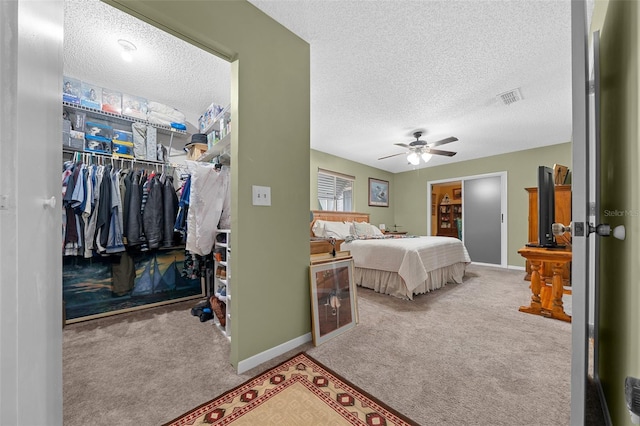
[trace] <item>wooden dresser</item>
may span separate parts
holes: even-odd
[[[571,222],[571,185],[555,185],[555,222],[567,225]],[[531,188],[524,188],[528,193],[529,204],[528,215],[528,241],[534,243],[538,241],[538,199],[537,201],[538,190],[536,186]],[[550,262],[543,262],[540,272],[541,278],[546,282],[550,283],[553,273]],[[571,285],[571,262],[565,264],[562,276],[563,280],[563,285],[567,286]],[[525,280],[531,280],[531,265],[527,260]],[[561,244],[565,243],[564,238],[559,238],[557,243]],[[571,237],[567,234],[565,234],[566,239]]]

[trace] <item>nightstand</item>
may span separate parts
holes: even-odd
[[[383,233],[386,235],[405,235],[408,233],[405,231],[384,231]]]

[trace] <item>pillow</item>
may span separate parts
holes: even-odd
[[[344,239],[351,234],[350,229],[350,224],[345,223],[341,222],[332,222],[328,221],[324,223],[325,237],[330,238]]]
[[[378,227],[372,224],[370,225],[373,231],[373,235],[376,236],[383,236],[384,234]]]
[[[312,227],[312,231],[315,237],[325,238],[325,229],[324,225],[325,221],[321,220],[316,220],[313,225]]]
[[[369,223],[363,222],[353,222],[353,225],[355,230],[355,234],[358,236],[365,236],[369,237],[374,235],[374,232],[371,225]]]

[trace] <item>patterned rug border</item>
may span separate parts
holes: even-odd
[[[312,364],[313,371],[322,370],[348,388],[349,388],[372,404],[365,407],[377,406],[387,419],[400,421],[402,425],[418,426],[420,425],[362,389],[311,356],[304,352],[300,352],[284,361],[247,380],[239,385],[229,390],[164,424],[161,426],[173,426],[193,424],[198,418],[209,411],[213,403],[227,400],[231,401],[237,396],[234,396],[229,400],[229,396],[250,385],[258,385],[263,383],[267,377],[287,366],[298,364],[305,359]],[[327,403],[333,410],[344,417],[356,417],[350,412],[342,413],[337,409],[339,404]],[[267,391],[265,395],[260,396],[257,400],[269,397],[275,392],[280,392],[282,389],[275,388]],[[234,408],[233,412],[236,416],[252,410],[244,408]],[[321,399],[323,398],[322,392],[314,389],[303,383],[309,390]],[[367,424],[361,419],[357,418],[355,424]],[[298,378],[291,376],[292,380]],[[289,386],[290,382],[284,385]]]

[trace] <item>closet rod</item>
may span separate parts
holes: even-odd
[[[80,151],[64,148],[63,149],[63,153],[72,154],[76,159],[75,155],[79,155],[83,158],[87,156],[104,159],[104,160],[117,161],[127,161],[132,163],[136,163],[145,164],[153,166],[167,166],[176,168],[184,166],[182,164],[174,163],[166,163],[158,161],[148,160],[143,160],[139,159],[122,157],[115,155],[104,154],[92,152]]]

